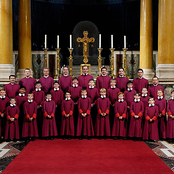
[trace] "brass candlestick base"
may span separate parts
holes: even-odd
[[[111,77],[115,77],[114,74],[114,52],[115,48],[110,48],[111,54],[110,61],[111,73]]]
[[[74,75],[72,75],[73,61],[73,55],[72,57],[73,48],[68,48],[70,53],[69,60],[69,73],[71,77]]]
[[[102,75],[101,74],[102,60],[101,51],[102,53],[103,48],[98,48],[99,55],[98,58],[98,76]]]
[[[127,58],[126,53],[128,49],[127,48],[123,48],[124,53],[122,63],[122,67],[123,67],[125,72],[125,76],[129,78],[127,75]]]
[[[56,49],[57,53],[57,70],[56,74],[54,78],[57,79],[60,77],[60,55],[59,55],[61,48],[58,48]]]
[[[48,49],[46,48],[44,48],[44,67],[47,67],[48,66],[47,61],[47,53]]]

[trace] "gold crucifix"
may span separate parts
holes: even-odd
[[[84,58],[83,61],[85,64],[88,63],[88,45],[91,41],[92,44],[95,40],[94,38],[90,38],[86,37],[88,36],[88,31],[84,31],[83,33],[84,37],[82,38],[78,37],[77,40],[77,42],[80,42],[78,43],[82,42],[83,44],[83,54]]]

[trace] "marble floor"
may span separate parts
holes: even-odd
[[[25,141],[21,141],[17,142],[4,142],[0,144],[0,173],[2,173],[2,172],[13,160],[23,149],[27,144]],[[174,172],[174,143],[169,143],[166,141],[161,141],[153,142],[145,141],[146,144],[152,149],[154,153],[160,157],[173,172]]]

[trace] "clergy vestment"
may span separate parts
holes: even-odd
[[[71,86],[70,86],[68,90],[71,94],[71,99],[75,102],[77,102],[81,95],[81,93],[82,87],[80,86],[75,87]]]
[[[36,118],[37,116],[37,105],[35,101],[29,102],[30,101],[26,101],[24,104],[24,119],[22,133],[22,137],[38,137],[38,131]],[[30,118],[33,117],[33,120],[31,121],[28,119]]]
[[[141,101],[143,102],[144,106],[144,111],[145,111],[145,109],[148,105],[148,100],[149,96],[148,95],[146,96],[141,96]],[[144,113],[145,113],[145,112],[144,112]]]
[[[117,89],[118,87],[122,93],[123,92],[125,91],[127,87],[127,82],[130,80],[128,78],[123,76],[123,77],[118,76],[118,77],[115,78],[116,82]]]
[[[124,99],[127,103],[127,107],[128,105],[130,107],[132,102],[134,101],[134,94],[137,92],[133,89],[129,91],[127,89],[124,93]]]
[[[6,89],[6,94],[9,98],[14,97],[16,97],[18,94],[20,87],[21,86],[15,83],[14,84],[8,83],[10,84],[6,84],[4,87],[5,91]]]
[[[97,77],[96,84],[96,88],[100,91],[101,88],[105,88],[106,90],[109,89],[110,85],[111,76],[110,78],[107,74],[106,76],[100,75],[102,76]]]
[[[64,75],[60,77],[58,81],[61,89],[64,93],[64,95],[66,91],[67,92],[72,83],[72,77],[67,75],[67,76]]]
[[[40,81],[42,85],[42,89],[45,93],[45,94],[49,92],[50,92],[53,87],[54,79],[52,77],[48,76],[49,77],[42,77],[38,80]]]
[[[80,75],[78,78],[78,85],[81,86],[81,87],[86,89],[88,87],[88,83],[90,79],[94,79],[92,78],[94,77],[88,74],[86,75]]]
[[[149,84],[148,80],[142,77],[141,79],[139,78],[134,79],[133,82],[133,87],[135,91],[141,94],[142,92],[142,88],[144,88],[144,87],[148,89],[148,82]]]
[[[155,98],[153,99],[157,99],[158,95],[157,97],[157,91],[160,89],[162,89],[163,93],[163,98],[164,96],[164,90],[163,86],[157,85],[153,85],[148,88],[148,92],[149,96]]]

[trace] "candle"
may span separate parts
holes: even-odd
[[[111,35],[111,48],[113,48],[113,35]]]
[[[72,35],[70,35],[70,48],[72,48]]]
[[[101,34],[99,34],[99,48],[101,48]]]
[[[47,35],[45,35],[45,48],[47,48]]]
[[[124,36],[124,48],[126,48],[126,36]]]
[[[57,48],[59,48],[59,35],[57,35]]]

